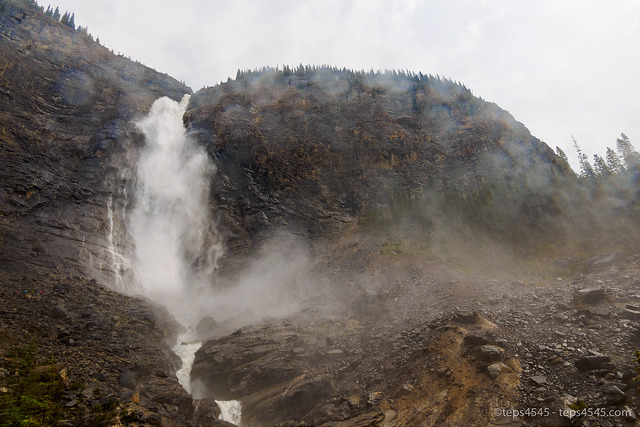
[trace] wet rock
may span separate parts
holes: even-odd
[[[611,362],[611,357],[604,355],[594,355],[590,356],[587,356],[580,358],[574,362],[577,369],[582,372],[586,372],[598,370],[608,370],[612,371],[616,368]]]
[[[218,421],[218,417],[220,417],[220,408],[217,403],[213,399],[207,398],[201,399],[194,399],[193,402],[194,407],[195,417],[194,417],[198,424],[207,425],[214,425]]]
[[[215,320],[211,317],[204,317],[198,324],[195,329],[198,339],[202,341],[208,339],[214,335],[217,328],[217,324]]]
[[[581,304],[596,304],[602,302],[607,296],[607,291],[603,288],[598,286],[594,286],[578,290],[574,294],[574,302]]]
[[[113,53],[70,28],[47,18],[40,12],[21,2],[2,2],[0,26],[4,35],[0,49],[2,64],[13,64],[3,72],[3,95],[0,100],[3,133],[0,153],[2,176],[0,180],[0,234],[3,238],[0,247],[0,257],[4,271],[95,275],[106,283],[112,283],[113,273],[110,263],[95,261],[106,256],[107,236],[104,231],[108,198],[120,184],[114,169],[115,158],[135,143],[134,119],[145,112],[158,97],[167,95],[177,100],[191,90],[168,76]],[[123,154],[120,159],[123,167],[132,166]],[[20,24],[10,17],[13,13],[23,17]]]

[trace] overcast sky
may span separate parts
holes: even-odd
[[[552,147],[560,146],[576,164],[571,139],[573,134],[587,154],[604,153],[606,145],[615,148],[615,140],[622,131],[640,149],[640,85],[637,80],[640,57],[640,0],[406,0],[178,0],[59,0],[50,4],[74,12],[76,25],[83,25],[107,47],[185,82],[195,91],[235,76],[236,70],[266,66],[307,64],[318,65],[326,64],[355,69],[403,69],[448,77],[464,84],[475,94],[508,110],[536,136]]]

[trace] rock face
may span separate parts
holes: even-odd
[[[495,408],[564,407],[567,395],[591,407],[637,406],[633,367],[627,357],[638,344],[637,257],[626,250],[582,262],[588,269],[571,284],[554,275],[550,283],[536,268],[534,282],[491,280],[450,269],[446,262],[433,261],[417,239],[384,240],[368,230],[393,224],[409,224],[409,232],[427,240],[433,230],[471,225],[502,241],[536,237],[540,229],[549,232],[558,212],[557,188],[573,176],[565,163],[503,110],[472,95],[464,86],[429,76],[361,73],[324,68],[239,74],[236,80],[194,94],[183,120],[197,143],[204,145],[219,169],[211,188],[211,211],[227,234],[228,266],[233,266],[234,256],[250,254],[262,237],[281,227],[322,246],[309,275],[321,283],[322,292],[305,295],[298,314],[247,326],[223,337],[231,324],[209,312],[197,328],[198,338],[208,340],[197,353],[191,375],[203,398],[194,402],[174,378],[179,362],[170,350],[179,329],[171,317],[147,300],[114,294],[90,278],[112,285],[120,278],[118,245],[127,245],[120,212],[126,211],[133,167],[143,138],[133,124],[160,95],[178,99],[191,90],[175,80],[117,55],[18,0],[0,0],[0,409],[17,405],[24,393],[51,404],[42,416],[51,425],[229,425],[217,420],[219,408],[212,399],[241,399],[244,425],[329,425],[334,426],[567,424],[570,420],[531,415],[515,418]],[[53,385],[44,396],[24,387],[30,383]],[[474,245],[465,239],[463,255]],[[606,421],[624,425],[619,417]],[[588,419],[585,425],[605,425]]]
[[[0,261],[5,269],[17,271],[56,271],[87,276],[106,281],[112,281],[109,234],[108,209],[122,207],[123,199],[116,197],[126,186],[126,175],[122,175],[135,159],[135,146],[142,140],[131,121],[147,112],[155,99],[165,95],[179,100],[189,89],[172,78],[111,52],[96,42],[19,1],[2,0],[0,18],[0,157]]]
[[[220,172],[211,192],[221,215],[231,248],[249,246],[252,238],[264,231],[285,225],[309,236],[326,235],[358,220],[362,223],[375,224],[396,220],[411,211],[413,222],[428,231],[448,217],[480,224],[492,232],[516,238],[518,233],[541,227],[547,214],[552,214],[557,208],[552,200],[557,182],[573,174],[550,148],[535,138],[507,112],[474,96],[464,86],[432,77],[358,73],[320,68],[307,70],[303,76],[291,76],[275,70],[241,74],[233,81],[199,91],[192,96],[185,118],[188,128],[215,160]]]
[[[167,425],[214,425],[207,413],[195,411],[196,406],[191,397],[178,383],[175,373],[182,361],[170,350],[181,328],[164,309],[147,300],[123,296],[85,279],[53,275],[18,277],[1,273],[0,278],[0,367],[7,370],[8,375],[0,377],[0,385],[8,390],[9,395],[13,395],[20,390],[16,382],[29,377],[24,368],[15,368],[15,362],[24,362],[27,354],[33,364],[28,368],[35,372],[51,372],[60,383],[56,396],[58,409],[49,409],[52,425],[115,425],[119,421],[126,425],[140,424]],[[15,355],[15,349],[21,351],[19,360]]]
[[[243,328],[228,336],[208,341],[197,351],[191,378],[198,382],[204,393],[219,399],[241,399],[243,410],[242,419],[243,425],[388,425],[382,422],[403,425],[438,425],[439,420],[479,422],[483,416],[478,408],[514,391],[513,382],[505,378],[514,373],[505,364],[498,368],[497,375],[504,379],[496,384],[485,374],[476,370],[468,358],[462,357],[464,329],[448,331],[440,322],[425,323],[408,332],[391,325],[391,318],[381,318],[376,320],[350,319],[315,321],[297,317],[279,323]],[[469,393],[478,396],[473,405],[456,405],[457,400]],[[450,393],[446,391],[452,383],[456,385]]]

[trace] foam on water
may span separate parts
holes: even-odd
[[[190,374],[197,350],[202,346],[202,342],[188,342],[191,337],[189,332],[178,337],[178,341],[172,350],[182,359],[182,367],[176,373],[179,382],[187,392],[191,393],[191,387]],[[220,408],[221,412],[219,419],[238,425],[241,423],[241,404],[238,400],[224,401],[215,400]]]

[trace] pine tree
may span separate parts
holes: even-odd
[[[587,155],[583,153],[574,137],[572,135],[572,139],[574,143],[574,146],[578,154],[578,158],[580,163],[580,178],[587,180],[593,180],[596,176],[593,168],[588,159]]]
[[[621,156],[623,160],[625,168],[627,172],[636,172],[640,171],[640,154],[635,150],[628,137],[623,133],[621,133],[621,137],[616,140],[617,144],[617,149]]]
[[[75,29],[75,24],[74,20],[75,16],[75,13],[72,13],[69,19],[67,24],[70,28]]]
[[[610,176],[612,173],[605,161],[600,155],[596,154],[593,155],[595,171],[598,176],[603,177]]]
[[[607,166],[613,174],[619,174],[624,173],[624,168],[621,161],[620,157],[615,151],[608,147],[607,146],[606,156],[606,160]]]
[[[60,20],[61,23],[65,25],[67,25],[69,20],[69,13],[67,12],[65,12],[62,16]]]
[[[56,7],[54,12],[53,13],[53,18],[57,20],[60,20],[61,16],[60,14],[59,7]]]

